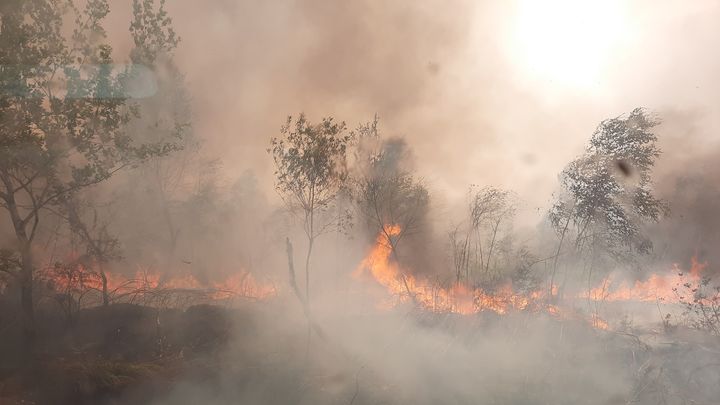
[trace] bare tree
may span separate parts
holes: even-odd
[[[473,271],[478,270],[488,276],[496,260],[499,245],[501,240],[509,241],[509,234],[506,229],[510,228],[516,209],[516,197],[512,192],[492,187],[479,188],[471,185],[469,192],[468,213],[465,221],[453,229],[449,234],[457,283],[464,279],[470,282]]]
[[[689,279],[681,284],[674,286],[673,291],[678,299],[679,303],[684,307],[683,315],[690,326],[699,330],[703,330],[720,337],[720,285],[713,284],[711,276],[704,276],[697,280]],[[681,271],[679,275],[685,279],[685,274]]]

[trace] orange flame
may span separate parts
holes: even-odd
[[[277,294],[275,283],[257,281],[251,273],[247,272],[234,273],[221,282],[202,283],[190,273],[180,276],[171,275],[163,278],[160,274],[139,269],[134,276],[130,277],[110,272],[105,272],[106,283],[108,292],[115,297],[146,294],[163,292],[167,293],[194,292],[202,293],[212,300],[223,300],[238,297],[249,299],[260,300],[266,299]],[[94,271],[81,264],[69,266],[56,266],[43,273],[40,278],[53,284],[55,290],[65,293],[81,294],[91,290],[102,291],[103,286],[102,275],[99,271]]]
[[[676,303],[680,301],[674,289],[679,286],[689,283],[696,284],[700,282],[702,277],[701,275],[707,266],[707,263],[700,263],[695,257],[691,257],[691,267],[687,275],[677,264],[674,265],[672,274],[652,274],[646,281],[637,281],[631,285],[626,282],[621,282],[613,287],[613,276],[606,277],[600,284],[600,285],[581,295],[582,298],[588,298],[595,301],[638,301],[643,302],[659,300],[670,303]]]
[[[610,328],[608,322],[601,318],[596,314],[594,312],[591,316],[590,322],[593,327],[597,329],[605,330],[609,330]]]
[[[401,231],[401,227],[397,225],[386,225],[377,238],[374,246],[352,275],[359,278],[364,272],[369,272],[375,281],[386,288],[393,296],[397,296],[401,302],[413,301],[427,309],[436,312],[449,312],[461,314],[470,314],[488,310],[503,314],[511,310],[523,310],[528,308],[532,305],[537,305],[543,294],[539,292],[535,292],[527,296],[515,293],[511,285],[507,285],[492,293],[488,293],[479,288],[471,289],[464,285],[457,284],[447,288],[439,287],[427,279],[420,279],[408,274],[403,273],[397,263],[391,259],[392,247],[389,238],[399,235]]]
[[[471,314],[489,310],[499,314],[504,314],[513,310],[524,310],[543,311],[554,317],[566,318],[579,318],[576,310],[558,307],[545,302],[545,290],[521,294],[515,292],[509,283],[492,293],[479,288],[472,289],[464,285],[457,284],[447,288],[439,287],[436,283],[404,273],[397,262],[392,259],[393,247],[390,239],[401,234],[401,227],[397,225],[386,225],[378,236],[374,245],[368,254],[352,274],[357,278],[368,272],[375,281],[387,289],[400,302],[413,302],[428,310],[435,312],[448,312],[462,314]],[[662,300],[673,303],[680,302],[676,288],[687,283],[698,283],[707,264],[698,262],[693,256],[690,269],[687,275],[675,264],[673,274],[663,275],[654,274],[645,281],[637,281],[632,285],[621,283],[614,287],[612,277],[605,278],[598,286],[574,297],[589,299],[595,301],[649,301]],[[605,330],[609,329],[609,323],[594,313],[588,319],[584,317],[594,328]]]

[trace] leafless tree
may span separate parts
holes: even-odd
[[[455,272],[456,282],[460,282],[463,278],[470,283],[473,272],[478,271],[488,276],[497,261],[499,246],[501,241],[509,242],[510,235],[509,231],[516,209],[517,199],[512,192],[492,187],[479,188],[473,185],[469,191],[468,214],[464,222],[454,228],[449,234]]]

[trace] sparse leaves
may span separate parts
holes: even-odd
[[[281,128],[281,137],[271,138],[269,152],[272,156],[275,166],[276,189],[287,205],[291,213],[301,217],[304,231],[308,241],[308,246],[305,264],[305,298],[297,297],[307,305],[310,300],[310,261],[315,239],[325,233],[342,228],[346,216],[331,209],[335,207],[339,197],[344,189],[348,174],[347,167],[347,148],[353,135],[346,133],[346,126],[344,122],[337,122],[332,118],[324,118],[320,124],[311,124],[302,113],[295,121],[291,116]]]
[[[272,155],[275,165],[276,188],[293,213],[302,213],[304,217],[305,231],[309,238],[314,238],[327,231],[335,221],[322,220],[319,214],[326,214],[336,201],[347,180],[347,165],[346,158],[347,146],[351,139],[344,122],[337,122],[332,118],[324,118],[320,124],[311,124],[302,113],[296,120],[289,116],[281,131],[282,137],[271,138],[271,146],[268,152]]]
[[[470,284],[473,277],[482,274],[484,281],[488,281],[497,275],[498,266],[500,253],[506,253],[506,257],[517,255],[519,260],[518,264],[519,268],[528,267],[518,272],[529,272],[530,264],[523,264],[521,258],[527,258],[531,256],[528,251],[522,249],[517,252],[511,252],[512,240],[509,230],[516,210],[517,198],[514,193],[494,187],[483,187],[471,186],[468,193],[468,210],[467,219],[450,235],[450,239],[457,283],[464,279]]]
[[[567,221],[573,225],[576,235],[576,248],[580,250],[600,244],[606,252],[617,258],[626,257],[629,252],[647,253],[653,248],[650,239],[642,233],[642,224],[648,221],[656,223],[667,210],[666,204],[652,195],[651,171],[660,152],[656,144],[657,137],[651,130],[660,122],[646,111],[638,107],[628,115],[603,121],[593,134],[585,154],[570,163],[561,174],[562,193],[558,196],[549,213],[550,223],[558,233],[564,232]]]
[[[707,276],[703,276],[698,280],[691,280],[677,285],[672,289],[678,299],[680,304],[684,307],[683,316],[686,323],[691,327],[708,332],[715,335],[720,335],[720,286],[713,285],[711,277]]]

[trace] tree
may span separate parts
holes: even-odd
[[[20,256],[21,266],[18,279],[21,291],[22,322],[26,354],[31,355],[34,349],[35,334],[33,299],[33,246],[45,209],[60,204],[64,197],[106,180],[122,169],[151,158],[169,153],[178,148],[172,141],[138,142],[123,128],[141,113],[129,98],[128,87],[136,78],[137,73],[130,69],[118,72],[113,67],[112,48],[107,42],[102,22],[109,12],[108,0],[89,0],[81,11],[71,2],[56,0],[8,0],[3,3],[0,25],[0,119],[3,123],[0,133],[0,205],[10,216]],[[141,26],[158,25],[168,30],[169,20],[162,12],[140,21]],[[74,16],[71,36],[64,35],[66,11]],[[144,0],[144,6],[152,6],[152,0]]]
[[[305,301],[310,302],[310,263],[315,241],[320,235],[330,231],[343,219],[333,214],[333,207],[346,184],[347,176],[347,147],[353,135],[346,132],[346,126],[344,122],[337,123],[333,118],[324,118],[320,124],[311,124],[302,113],[296,120],[289,116],[281,131],[282,137],[272,137],[268,151],[272,155],[275,166],[276,189],[287,205],[291,213],[300,217],[308,243],[305,262]]]
[[[12,250],[2,248],[4,249],[0,249],[0,293],[4,292],[8,285],[13,282],[19,271],[21,264],[17,252]]]
[[[638,107],[628,115],[602,121],[593,134],[584,154],[567,165],[560,176],[562,193],[557,196],[549,214],[550,223],[560,237],[551,279],[551,294],[559,255],[569,232],[574,235],[573,250],[578,253],[589,253],[590,259],[588,279],[590,278],[595,261],[601,251],[619,262],[629,262],[633,253],[646,254],[652,250],[652,243],[642,231],[642,225],[647,222],[656,222],[667,210],[666,204],[653,195],[651,177],[652,169],[660,151],[656,144],[657,136],[651,131],[660,122],[645,110]]]
[[[502,239],[506,239],[507,235],[503,236],[505,225],[510,225],[516,209],[516,197],[512,192],[492,187],[479,188],[471,185],[469,192],[468,214],[465,223],[458,226],[450,232],[450,241],[453,254],[453,262],[456,273],[456,282],[460,282],[463,277],[469,282],[472,272],[476,269],[488,275],[497,253],[498,244]]]
[[[407,146],[402,139],[390,139],[382,142],[380,152],[375,155],[367,155],[368,162],[367,169],[358,177],[354,179],[355,187],[355,201],[358,209],[373,234],[383,233],[392,249],[394,259],[399,262],[397,250],[401,240],[419,231],[422,227],[424,220],[429,208],[429,194],[425,186],[411,174],[400,167],[399,160]]]
[[[172,28],[169,17],[164,9],[165,0],[161,0],[160,5],[157,11],[152,0],[133,0],[133,18],[130,29],[135,46],[129,55],[133,65],[141,69],[150,68],[155,74],[155,93],[153,97],[138,100],[139,107],[144,111],[153,112],[131,123],[132,130],[145,142],[156,142],[164,138],[174,138],[182,147],[182,151],[145,162],[140,168],[142,172],[140,183],[146,186],[146,190],[143,194],[143,205],[148,205],[145,198],[149,193],[156,203],[160,214],[152,213],[162,219],[167,235],[166,260],[163,269],[172,268],[177,246],[181,232],[174,210],[179,204],[178,193],[187,192],[188,184],[192,181],[190,173],[194,173],[213,163],[199,158],[200,142],[193,133],[190,118],[192,112],[183,74],[179,70],[171,56],[171,52],[177,45],[179,40]],[[136,188],[138,182],[134,181],[130,188]]]
[[[119,243],[118,239],[110,233],[108,222],[100,219],[96,208],[82,203],[76,198],[64,198],[61,214],[68,223],[73,234],[78,236],[86,251],[79,261],[83,268],[92,269],[91,274],[95,274],[100,278],[102,301],[103,306],[108,306],[110,302],[110,293],[108,289],[108,278],[105,270],[108,263],[121,258]],[[84,218],[83,211],[92,211],[92,220],[87,222]]]
[[[401,241],[423,229],[429,208],[429,194],[422,182],[414,177],[407,168],[410,153],[405,141],[400,138],[381,139],[378,132],[379,119],[376,115],[373,121],[359,126],[353,135],[354,147],[352,170],[352,192],[355,205],[372,235],[382,234],[389,245],[392,257],[397,263],[401,263],[399,249]],[[401,279],[410,298],[414,297],[405,277],[401,274]]]

